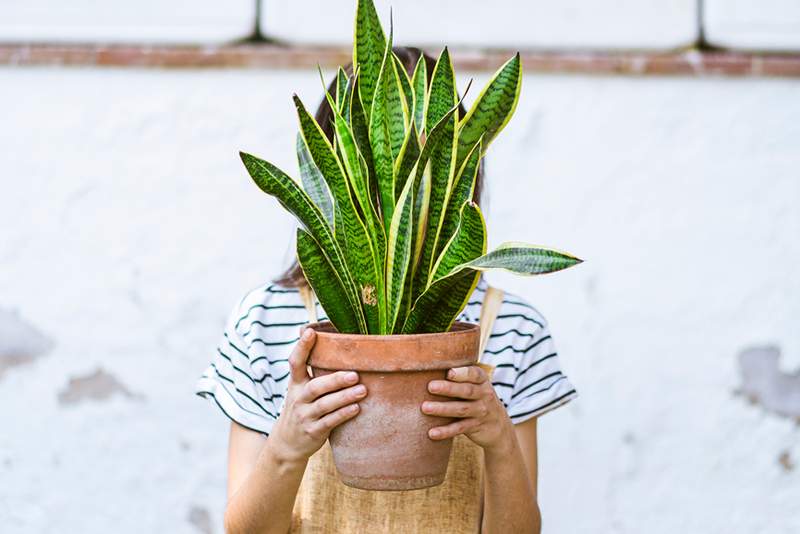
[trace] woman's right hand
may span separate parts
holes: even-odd
[[[332,429],[357,415],[360,409],[358,402],[366,396],[367,392],[364,384],[358,384],[359,376],[353,371],[339,371],[323,376],[311,378],[307,370],[307,360],[316,338],[315,330],[306,327],[289,359],[291,369],[288,388],[280,416],[276,422],[268,439],[282,458],[293,461],[304,461],[320,449],[328,437]]]

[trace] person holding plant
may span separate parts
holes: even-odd
[[[297,260],[277,281],[250,291],[232,311],[214,359],[197,384],[197,394],[213,400],[230,419],[226,532],[404,532],[538,533],[542,527],[537,500],[537,417],[578,396],[561,367],[545,318],[524,300],[488,286],[480,273],[495,268],[530,275],[557,271],[581,262],[569,254],[513,242],[486,253],[486,228],[479,206],[483,182],[482,156],[490,142],[505,125],[516,107],[521,81],[519,54],[500,68],[467,113],[458,99],[450,59],[446,47],[437,61],[414,48],[393,47],[391,34],[386,39],[371,0],[358,0],[353,66],[338,71],[313,118],[295,96],[301,126],[297,149],[303,189],[273,165],[243,152],[242,159],[257,185],[298,217]],[[433,397],[412,408],[428,416],[440,417],[445,423],[428,428],[426,440],[454,443],[444,483],[414,491],[366,491],[346,486],[337,477],[327,442],[331,432],[368,415],[362,408],[373,394],[356,371],[344,369],[315,376],[309,358],[319,337],[317,319],[325,320],[340,334],[416,334],[449,332],[455,321],[480,325],[480,362],[451,368],[426,384]],[[375,425],[390,426],[396,422],[382,418]]]

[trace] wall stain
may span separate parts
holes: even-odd
[[[781,353],[779,347],[772,345],[745,348],[738,355],[738,359],[741,381],[741,385],[736,393],[744,396],[751,404],[758,405],[770,413],[800,421],[800,371],[786,373],[780,370],[779,364]]]
[[[67,385],[58,395],[58,402],[62,405],[70,405],[89,400],[98,401],[105,401],[115,395],[120,395],[126,398],[137,400],[145,399],[142,395],[133,393],[113,375],[100,368],[86,375],[70,378]]]
[[[789,472],[793,471],[795,467],[793,460],[788,450],[784,450],[778,457],[778,462],[781,467],[784,471]]]
[[[211,521],[211,517],[209,511],[204,507],[193,505],[189,510],[187,516],[187,521],[191,524],[202,534],[213,534],[213,529]]]
[[[0,308],[0,380],[7,371],[14,367],[30,364],[51,350],[55,344],[52,340],[26,321],[22,319],[16,311]]]

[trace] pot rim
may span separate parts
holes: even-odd
[[[478,324],[459,321],[455,321],[449,330],[445,332],[410,334],[358,334],[340,333],[335,330],[331,322],[327,320],[312,323],[305,325],[302,329],[311,328],[319,335],[341,339],[348,337],[373,342],[394,342],[412,339],[420,339],[422,340],[436,338],[440,339],[444,336],[450,337],[465,336],[471,336],[475,330],[479,330]]]
[[[314,368],[330,370],[349,370],[373,372],[396,372],[438,370],[471,365],[478,361],[480,330],[477,324],[456,321],[449,331],[436,333],[384,335],[368,334],[342,334],[335,331],[329,321],[308,324],[305,328],[313,328],[317,334],[317,338],[309,358],[309,364]]]

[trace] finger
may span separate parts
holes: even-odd
[[[357,373],[350,371],[338,371],[333,373],[311,379],[304,385],[298,398],[299,402],[312,403],[325,394],[355,385],[358,381],[358,377]]]
[[[483,383],[488,380],[488,376],[485,371],[481,367],[473,365],[474,366],[467,366],[454,368],[449,370],[447,375],[447,379],[456,382],[467,382],[477,384]]]
[[[301,334],[300,338],[291,353],[289,359],[291,378],[296,383],[303,383],[309,379],[307,368],[307,362],[309,354],[315,342],[316,334],[314,330],[306,327]]]
[[[314,432],[325,433],[329,432],[333,429],[344,422],[352,418],[359,413],[361,407],[357,404],[348,404],[328,414],[317,421],[313,425]]]
[[[469,418],[465,419],[461,419],[447,425],[431,428],[428,433],[429,437],[434,440],[441,440],[451,438],[457,435],[462,434],[478,426],[480,422],[476,419]]]
[[[342,407],[356,402],[365,397],[367,392],[366,387],[362,384],[358,384],[354,386],[321,396],[316,401],[312,403],[310,413],[313,418],[321,418],[330,413]]]
[[[481,387],[473,383],[460,383],[443,380],[434,380],[429,383],[428,388],[429,392],[438,395],[455,398],[475,400],[482,397],[482,391]]]
[[[482,402],[468,401],[449,401],[443,402],[431,401],[427,401],[422,404],[421,408],[423,413],[437,416],[463,418],[472,417],[480,419],[486,416],[486,408]]]

